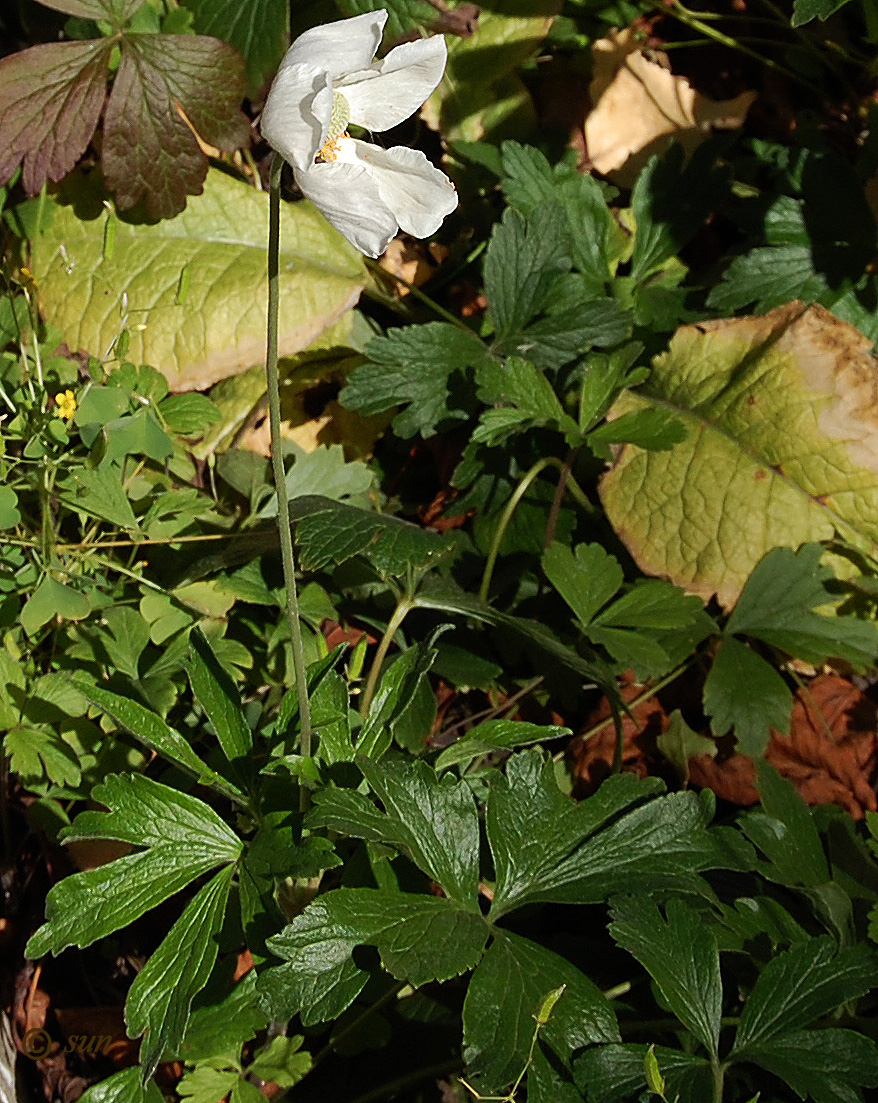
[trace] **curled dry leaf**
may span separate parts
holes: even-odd
[[[858,819],[878,807],[873,783],[876,765],[876,705],[849,681],[835,674],[819,675],[796,693],[789,737],[773,732],[765,758],[793,783],[808,804],[837,803]],[[758,802],[753,759],[736,753],[725,759],[698,756],[690,760],[690,779],[697,785],[711,788],[719,796],[735,804],[750,805]]]
[[[679,141],[689,155],[707,137],[712,127],[731,129],[741,126],[757,94],[749,90],[730,100],[715,101],[694,90],[684,77],[674,75],[668,69],[645,57],[630,28],[593,43],[594,75],[590,88],[593,109],[585,119],[585,132],[589,158],[593,167],[623,186],[631,186],[640,170],[652,154],[662,152],[673,138]]]

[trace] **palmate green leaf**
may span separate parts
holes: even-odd
[[[102,207],[103,194],[77,174],[65,181],[50,224],[34,240],[33,270],[40,286],[41,307],[48,323],[60,329],[68,346],[103,356],[119,335],[125,310],[139,323],[130,329],[129,357],[135,362],[159,365],[175,389],[202,388],[260,362],[264,355],[266,306],[265,251],[268,220],[268,196],[215,169],[205,179],[203,195],[191,198],[180,216],[154,225],[124,222]],[[282,204],[281,223],[279,350],[284,357],[302,350],[353,306],[365,281],[363,259],[308,203]],[[114,249],[108,253],[105,242],[109,221],[115,225]],[[182,302],[179,293],[184,277],[188,287]]]
[[[385,970],[416,987],[434,980],[447,980],[476,966],[490,930],[478,911],[464,910],[452,900],[377,889],[342,889],[334,890],[318,898],[281,933],[268,941],[272,951],[289,964],[271,967],[259,979],[258,986],[264,1008],[275,1017],[288,1017],[298,1011],[305,1026],[339,1016],[350,1004],[365,984],[369,975],[354,964],[351,955],[357,945],[375,945]]]
[[[350,790],[327,789],[315,795],[315,806],[307,823],[369,840],[385,842],[405,851],[420,869],[443,888],[448,897],[467,910],[478,912],[478,869],[479,833],[477,809],[469,786],[447,775],[440,780],[432,769],[422,762],[375,762],[361,756],[357,761],[374,793],[384,805],[385,813],[381,814],[365,796]]]
[[[631,200],[636,226],[631,264],[631,277],[642,282],[672,257],[700,230],[707,216],[722,200],[729,189],[731,174],[728,168],[714,166],[715,155],[708,145],[702,145],[687,161],[682,146],[675,144],[663,158],[653,157],[639,174],[633,191]]]
[[[468,1079],[483,1094],[501,1091],[514,1081],[525,1065],[535,1031],[535,1018],[548,992],[563,986],[564,990],[540,1035],[566,1063],[572,1052],[591,1044],[617,1042],[619,1036],[612,1007],[594,983],[567,960],[529,940],[499,929],[477,967],[469,984],[463,1010],[464,1048]]]
[[[594,835],[611,818],[618,820],[620,814],[654,795],[661,787],[653,782],[642,784],[629,773],[608,779],[593,796],[577,804],[558,790],[551,760],[538,750],[530,750],[509,758],[505,774],[493,776],[486,811],[487,834],[494,859],[496,879],[490,916],[493,920],[544,892],[550,892],[557,883],[555,873],[587,837]]]
[[[767,746],[771,728],[783,733],[788,732],[793,701],[791,691],[775,668],[744,643],[727,634],[715,656],[704,686],[703,697],[705,711],[711,719],[711,730],[719,737],[733,728],[741,753],[759,756]]]
[[[140,1074],[141,1070],[137,1065],[114,1073],[89,1087],[80,1098],[87,1103],[162,1103],[163,1097],[155,1081],[151,1079],[144,1083]]]
[[[756,1064],[772,1073],[804,1099],[811,1099],[818,1103],[863,1103],[864,1095],[859,1089],[878,1087],[878,1045],[868,1037],[851,1030],[829,1028],[820,1030],[785,1033],[764,1044],[749,1046],[746,1052],[746,1060]]]
[[[79,757],[57,732],[15,724],[3,735],[3,747],[5,754],[9,756],[11,769],[28,788],[37,785],[45,778],[60,786],[78,786],[81,776],[81,767]]]
[[[814,610],[832,599],[825,582],[835,579],[830,569],[819,566],[823,549],[817,544],[805,544],[795,552],[790,548],[775,548],[759,562],[750,576],[726,625],[726,632],[754,636],[775,647],[817,665],[831,658],[842,659],[861,670],[871,665],[878,653],[878,628],[875,624],[849,616],[836,617],[819,614]]]
[[[515,908],[534,902],[595,903],[636,884],[645,892],[673,886],[699,891],[698,870],[710,868],[751,868],[752,852],[735,844],[726,834],[706,831],[711,811],[689,791],[651,799],[662,786],[624,775],[607,780],[596,794],[577,806],[559,794],[550,769],[536,750],[515,755],[507,769],[507,778],[493,780],[486,811],[486,824],[496,870],[495,894],[489,917],[493,920]]]
[[[401,577],[409,571],[422,569],[448,553],[448,541],[417,526],[396,518],[317,496],[299,498],[291,503],[291,518],[296,524],[296,538],[303,567],[310,570],[319,570],[342,563],[357,555],[363,555],[383,577]]]
[[[756,760],[757,782],[762,808],[744,815],[741,826],[750,839],[762,850],[773,866],[772,873],[786,884],[817,888],[830,880],[830,868],[810,809],[793,784],[768,763],[763,760]]]
[[[572,734],[570,729],[553,725],[539,725],[517,720],[490,720],[478,725],[467,731],[439,755],[435,762],[435,770],[441,771],[455,765],[471,762],[474,758],[486,755],[496,750],[509,750],[539,742],[546,742]]]
[[[731,609],[756,565],[774,547],[830,540],[839,532],[861,549],[878,547],[878,467],[871,451],[873,432],[867,413],[870,400],[863,388],[874,367],[867,339],[821,307],[791,303],[763,317],[720,319],[678,329],[667,353],[657,358],[648,381],[635,395],[628,393],[614,407],[615,414],[650,407],[674,412],[688,430],[686,440],[667,451],[655,452],[623,446],[599,490],[609,519],[644,573],[663,576],[708,600],[715,593],[723,606]]]
[[[590,1103],[627,1103],[646,1087],[645,1058],[650,1046],[629,1044],[622,1045],[612,1044],[590,1048],[574,1062],[574,1079]],[[702,1058],[664,1047],[656,1046],[653,1051],[666,1085],[666,1098],[681,1103],[703,1103],[712,1098],[713,1078],[710,1062]]]
[[[547,578],[564,599],[585,627],[589,625],[597,614],[616,594],[621,588],[625,578],[619,562],[599,544],[579,544],[572,550],[566,545],[555,541],[542,555],[542,566]]]
[[[669,899],[663,917],[655,903],[645,896],[615,898],[612,902],[610,932],[615,940],[632,954],[650,974],[671,1010],[715,1059],[718,1055],[722,1008],[722,988],[719,953],[715,937],[697,913],[680,899]]]
[[[49,892],[46,907],[47,923],[30,939],[27,950],[33,956],[59,952],[70,945],[85,946],[125,925],[164,900],[209,869],[237,861],[242,845],[217,814],[204,802],[140,775],[110,776],[91,795],[112,810],[108,812],[83,812],[65,832],[65,839],[109,838],[151,848],[146,851],[128,855],[96,869],[72,875],[59,883]]]
[[[405,724],[406,714],[410,716],[412,707],[418,700],[418,695],[423,693],[424,682],[436,656],[436,650],[433,645],[437,634],[445,628],[441,628],[425,640],[419,641],[409,648],[383,673],[356,742],[356,750],[360,755],[378,759],[388,750],[398,724]],[[427,723],[423,736],[429,735],[431,724]]]
[[[618,193],[616,189],[566,163],[552,167],[539,150],[508,140],[501,145],[502,187],[508,204],[527,216],[543,202],[557,202],[565,213],[569,227],[571,252],[574,266],[586,279],[593,290],[600,291],[611,278],[627,244],[628,237],[613,217],[608,204]]]
[[[193,998],[205,985],[212,971],[218,951],[217,936],[222,925],[234,868],[230,865],[215,875],[188,904],[166,937],[135,978],[127,996],[125,1014],[129,1036],[145,1035],[141,1046],[140,1059],[143,1079],[151,1076],[165,1051],[176,1052],[183,1040]]]
[[[215,992],[207,999],[211,985],[207,986],[197,998],[190,1014],[183,1042],[174,1057],[190,1064],[240,1049],[243,1043],[251,1040],[266,1024],[266,1018],[256,1005],[256,970],[251,970],[218,999]]]
[[[159,716],[132,699],[115,694],[74,677],[72,684],[86,699],[99,707],[140,742],[182,768],[202,784],[216,788],[230,797],[239,801],[243,799],[241,791],[202,762],[186,740]]]
[[[531,362],[510,356],[503,364],[489,359],[477,370],[478,396],[481,401],[494,407],[481,413],[479,425],[471,435],[471,439],[493,445],[501,443],[514,431],[520,431],[535,425],[546,425],[558,428],[567,435],[569,444],[575,443],[578,433],[576,423],[565,412],[548,379]]]
[[[301,1034],[293,1036],[276,1036],[259,1052],[247,1070],[247,1075],[277,1084],[280,1088],[287,1088],[299,1082],[311,1068],[312,1060],[310,1053],[300,1051],[304,1038]]]
[[[716,628],[704,610],[700,598],[685,594],[672,584],[658,580],[641,581],[608,606],[623,584],[623,573],[617,561],[598,544],[578,545],[574,551],[557,542],[543,553],[542,561],[547,577],[581,621],[584,633],[593,643],[603,645],[621,663],[634,666],[638,672],[659,675],[683,658]]]
[[[194,627],[189,637],[188,674],[194,695],[205,711],[227,760],[242,769],[250,754],[253,743],[252,732],[244,717],[240,701],[240,695],[229,675],[217,659],[205,635],[199,627]]]
[[[419,433],[424,437],[433,435],[439,426],[466,418],[467,411],[448,404],[452,399],[449,383],[453,374],[463,372],[485,359],[485,348],[477,336],[449,323],[434,322],[390,330],[387,336],[373,338],[366,347],[368,362],[357,367],[351,373],[338,397],[341,404],[368,417],[399,406],[405,407],[394,417],[393,428],[397,436],[407,438]]]
[[[181,1078],[177,1086],[177,1094],[187,1103],[215,1103],[226,1098],[240,1080],[240,1074],[237,1068],[228,1066],[228,1057],[222,1061],[222,1067],[218,1067],[219,1062],[215,1063],[208,1061],[198,1064]]]
[[[850,1],[849,0],[794,0],[791,26],[798,27],[818,17],[822,22]]]
[[[841,1004],[862,996],[878,984],[878,955],[864,944],[840,949],[831,937],[820,937],[792,947],[771,960],[762,971],[745,1004],[730,1057],[742,1059],[751,1045],[762,1045],[799,1028],[832,1011]]]
[[[521,334],[529,322],[548,306],[551,293],[559,277],[570,270],[571,263],[565,233],[565,220],[555,204],[538,207],[527,219],[511,208],[507,208],[500,223],[494,226],[488,247],[483,270],[489,312],[496,334],[497,349],[501,354],[512,355],[520,352]]]
[[[284,0],[259,0],[243,5],[236,0],[184,0],[183,6],[193,12],[195,30],[200,34],[216,37],[235,47],[245,59],[247,71],[247,95],[254,100],[276,70],[288,44],[289,32],[289,4]]]

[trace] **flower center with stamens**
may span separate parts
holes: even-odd
[[[339,151],[339,138],[347,137],[346,129],[350,121],[350,107],[346,98],[340,92],[334,92],[332,105],[330,122],[325,141],[318,153],[317,158],[322,161],[335,161]]]

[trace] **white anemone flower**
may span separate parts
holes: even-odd
[[[291,165],[300,190],[346,238],[362,252],[376,258],[400,229],[417,238],[431,236],[457,205],[457,196],[451,181],[419,151],[399,146],[387,149],[350,137],[345,131],[350,122],[371,131],[384,131],[402,122],[421,106],[442,79],[448,53],[442,35],[398,45],[379,61],[374,60],[388,15],[383,9],[314,28],[302,34],[286,53],[266,100],[260,126],[265,139]]]

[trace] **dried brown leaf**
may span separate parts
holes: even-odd
[[[765,758],[791,781],[809,804],[836,803],[845,808],[858,820],[878,807],[872,781],[876,765],[876,705],[849,681],[835,674],[819,675],[796,693],[788,738],[773,731]],[[712,788],[721,798],[740,805],[751,805],[758,801],[753,760],[739,753],[724,759],[699,756],[690,761],[691,780],[697,785]]]
[[[644,56],[630,28],[593,43],[594,74],[590,89],[593,108],[586,118],[585,129],[589,158],[594,168],[624,186],[631,186],[640,170],[652,154],[663,151],[673,138],[679,141],[689,155],[708,135],[711,127],[733,128],[740,127],[757,95],[749,90],[731,100],[715,101],[694,90],[684,77],[678,76]]]

